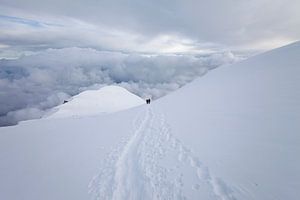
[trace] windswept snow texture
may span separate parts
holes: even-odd
[[[167,96],[157,100],[149,105],[143,105],[128,110],[107,115],[101,115],[92,117],[39,120],[24,122],[14,127],[0,127],[0,168],[0,199],[23,200],[64,200],[68,199],[77,200],[87,199],[98,200],[157,199],[254,200],[268,200],[281,199],[298,200],[300,195],[300,160],[298,155],[300,151],[300,56],[300,42],[274,50],[235,65],[220,68]]]
[[[77,117],[90,116],[102,114],[106,113],[110,113],[126,109],[140,105],[146,103],[143,99],[131,93],[125,89],[121,87],[117,86],[106,86],[98,90],[91,90],[85,91],[73,97],[66,103],[56,107],[52,109],[46,118],[56,118]]]

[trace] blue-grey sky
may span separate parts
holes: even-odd
[[[206,52],[222,48],[236,50],[262,50],[269,49],[289,43],[299,39],[300,35],[300,0],[294,0],[171,0],[66,0],[1,0],[0,7],[0,51],[2,56],[41,50],[49,48],[80,47],[89,47],[101,50],[113,50],[131,52],[169,53],[178,52]]]

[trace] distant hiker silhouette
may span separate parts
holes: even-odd
[[[149,104],[150,104],[151,100],[152,99],[146,99],[146,103]]]

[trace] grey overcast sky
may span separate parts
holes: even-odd
[[[107,50],[132,52],[167,53],[205,52],[223,48],[234,50],[266,50],[299,40],[300,36],[300,0],[295,0],[0,0],[0,54],[9,56],[17,52],[36,51],[51,48],[80,47],[88,47],[100,50]]]

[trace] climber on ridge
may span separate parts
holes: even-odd
[[[147,100],[146,98],[146,103],[149,104],[150,104],[151,100],[149,97]]]

